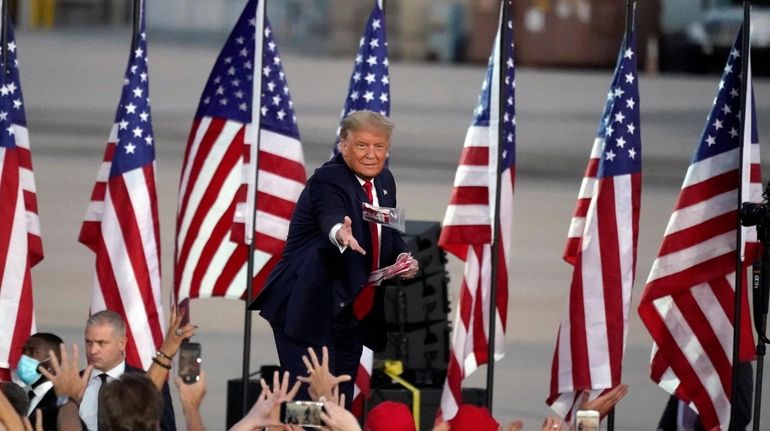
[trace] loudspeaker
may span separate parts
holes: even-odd
[[[414,258],[418,260],[420,266],[420,270],[417,277],[422,277],[431,275],[443,271],[447,260],[444,252],[438,248],[438,240],[441,229],[439,222],[417,221],[407,221],[405,227],[405,232],[403,236],[406,246],[411,252]]]
[[[400,360],[406,370],[446,370],[448,362],[449,323],[445,320],[401,332],[387,332],[388,343],[384,351],[375,354],[375,359],[392,360]]]
[[[445,320],[449,311],[448,294],[447,290],[449,279],[444,270],[433,275],[419,279],[408,281],[398,281],[390,283],[384,285],[384,307],[386,324],[390,326],[415,324],[441,320]]]
[[[228,429],[243,418],[242,389],[242,379],[232,379],[227,381],[227,402],[226,429]],[[261,386],[259,380],[249,379],[248,386],[248,405],[251,406],[256,402],[261,390]]]
[[[483,388],[462,388],[461,395],[463,404],[469,404],[477,406],[486,406],[486,395],[487,391]]]
[[[226,429],[228,429],[243,418],[243,404],[242,402],[243,392],[242,378],[232,379],[227,381],[227,400]],[[262,389],[259,379],[254,379],[250,378],[248,382],[248,395],[247,404],[250,408],[256,401]],[[266,365],[260,367],[259,376],[264,377],[266,381],[271,382],[274,371],[280,371],[280,367],[276,365]]]
[[[440,406],[441,394],[442,388],[432,387],[418,387],[420,390],[420,430],[432,430],[436,412]],[[404,388],[399,386],[398,387],[378,388],[373,388],[366,402],[366,411],[367,413],[378,404],[384,401],[392,401],[402,403],[406,405],[412,410],[412,393]]]

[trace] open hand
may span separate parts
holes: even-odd
[[[345,216],[341,227],[336,231],[335,238],[340,246],[349,247],[353,250],[366,256],[366,251],[360,246],[358,242],[355,238],[352,233],[352,222],[349,216]]]
[[[81,401],[93,369],[93,365],[89,365],[80,376],[79,369],[79,355],[76,343],[72,345],[72,358],[70,361],[65,344],[60,344],[61,365],[53,351],[49,351],[49,356],[53,373],[41,367],[38,371],[53,383],[55,393],[59,396],[68,396],[74,400],[78,405]]]
[[[624,384],[621,384],[592,400],[589,400],[590,396],[590,391],[583,391],[581,395],[579,407],[580,410],[598,410],[601,418],[605,417],[610,410],[628,393],[628,386]]]

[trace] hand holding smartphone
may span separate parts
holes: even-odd
[[[320,415],[323,410],[323,403],[308,401],[289,401],[281,404],[280,415],[280,419],[281,423],[313,428],[320,428],[323,426]]]
[[[188,342],[184,342],[180,347],[178,365],[178,375],[185,384],[192,384],[200,380],[201,351],[201,347],[200,343]]]

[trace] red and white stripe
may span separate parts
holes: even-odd
[[[164,335],[161,301],[159,225],[155,173],[155,163],[109,178],[112,160],[116,150],[118,127],[116,123],[112,129],[81,231],[79,241],[89,247],[96,255],[94,288],[92,294],[91,313],[107,309],[118,312],[126,320],[128,340],[126,351],[126,362],[145,369],[149,368],[153,356],[162,343]]]
[[[597,179],[596,175],[603,146],[603,139],[596,138],[578,197],[577,205],[570,228],[564,258],[574,266],[568,306],[561,321],[552,365],[550,395],[546,401],[556,413],[565,418],[569,418],[582,390],[590,390],[592,399],[605,390],[620,385],[623,354],[628,327],[628,314],[635,271],[641,189],[641,173],[612,176]]]
[[[453,418],[462,402],[461,387],[463,379],[472,373],[481,365],[488,363],[491,272],[491,227],[493,210],[490,204],[490,193],[495,176],[489,174],[496,171],[496,157],[489,157],[496,154],[497,140],[497,128],[471,126],[468,131],[463,152],[455,178],[453,194],[445,217],[439,245],[465,261],[464,275],[454,324],[447,375],[441,398],[441,414],[445,420]],[[504,354],[504,340],[507,317],[508,279],[507,265],[510,255],[513,207],[512,202],[515,175],[514,168],[503,170],[500,181],[501,193],[500,224],[497,238],[501,243],[499,248],[495,323],[494,360],[500,360]],[[496,117],[496,109],[492,108],[492,115]]]
[[[351,410],[356,417],[362,417],[364,409],[364,404],[371,388],[371,377],[373,365],[373,351],[370,349],[364,346],[362,352],[355,380],[353,399]]]
[[[596,138],[592,148],[590,158],[583,177],[573,216],[568,230],[567,241],[563,255],[564,260],[574,265],[579,254],[582,237],[589,208],[594,196],[597,172],[599,167],[601,153],[604,144],[604,140],[600,138]]]
[[[245,197],[248,184],[244,172],[251,172],[249,166],[251,146],[245,140],[251,125],[218,118],[205,117],[194,124],[185,154],[180,187],[177,228],[175,284],[177,299],[208,297],[225,297],[239,299],[244,296],[248,247],[243,234],[246,209]],[[258,205],[255,241],[254,285],[261,287],[270,271],[280,258],[285,243],[292,211],[305,182],[304,160],[300,141],[284,135],[262,130],[260,134],[259,173],[257,200]]]
[[[667,227],[661,248],[651,270],[639,308],[639,315],[655,341],[651,361],[651,378],[662,388],[690,405],[698,414],[706,429],[729,429],[732,383],[735,276],[739,154],[738,148],[691,164],[688,170],[676,205]],[[744,152],[741,202],[762,202],[762,189],[760,168],[759,145],[751,141],[753,115],[746,115],[746,133],[742,140]],[[741,327],[740,360],[751,360],[755,354],[748,303],[746,278],[744,273]],[[752,262],[758,251],[755,228],[743,228],[743,269]],[[752,107],[752,94],[749,90],[745,107]],[[749,74],[748,89],[752,88]],[[752,112],[751,108],[740,111]]]
[[[43,254],[33,169],[27,128],[14,123],[12,132],[15,138],[16,149],[0,148],[0,357],[0,380],[6,380],[10,378],[8,371],[15,366],[21,354],[21,349],[26,340],[35,330],[31,276],[31,268],[43,259]]]

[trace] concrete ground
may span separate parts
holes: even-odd
[[[495,415],[502,420],[521,418],[527,423],[526,429],[536,429],[548,410],[545,404],[557,326],[566,303],[571,270],[560,258],[571,213],[610,80],[610,71],[561,71],[520,68],[517,72],[517,173],[506,358],[497,364],[495,376]],[[82,343],[82,327],[87,316],[93,276],[93,254],[76,241],[116,108],[129,48],[128,32],[83,29],[77,32],[21,33],[16,37],[35,169],[46,259],[33,270],[38,329],[61,334],[66,341]],[[617,430],[653,430],[668,396],[647,378],[651,340],[634,311],[718,83],[717,76],[640,76],[644,162],[644,186],[636,286],[622,380],[630,385],[630,392],[617,408]],[[391,166],[399,181],[399,200],[411,219],[441,221],[449,197],[454,171],[479,90],[484,67],[417,64],[391,62],[392,116],[397,123]],[[171,286],[176,196],[182,154],[197,101],[222,40],[190,42],[155,40],[149,35],[150,80],[157,154],[159,202],[162,234],[164,296],[167,300]],[[305,149],[306,165],[309,172],[326,158],[332,143],[353,59],[315,58],[284,53],[283,62],[290,85]],[[224,429],[226,405],[226,380],[241,376],[243,305],[240,301],[209,299],[193,301],[192,320],[200,326],[196,340],[203,344],[204,368],[209,373],[209,391],[202,411],[208,429]],[[251,369],[277,361],[268,325],[255,315]],[[770,127],[770,80],[755,82],[760,138]],[[455,305],[462,268],[456,259],[450,258],[450,299]],[[468,379],[467,387],[484,385],[483,368]],[[770,413],[764,408],[763,423],[770,423]]]

